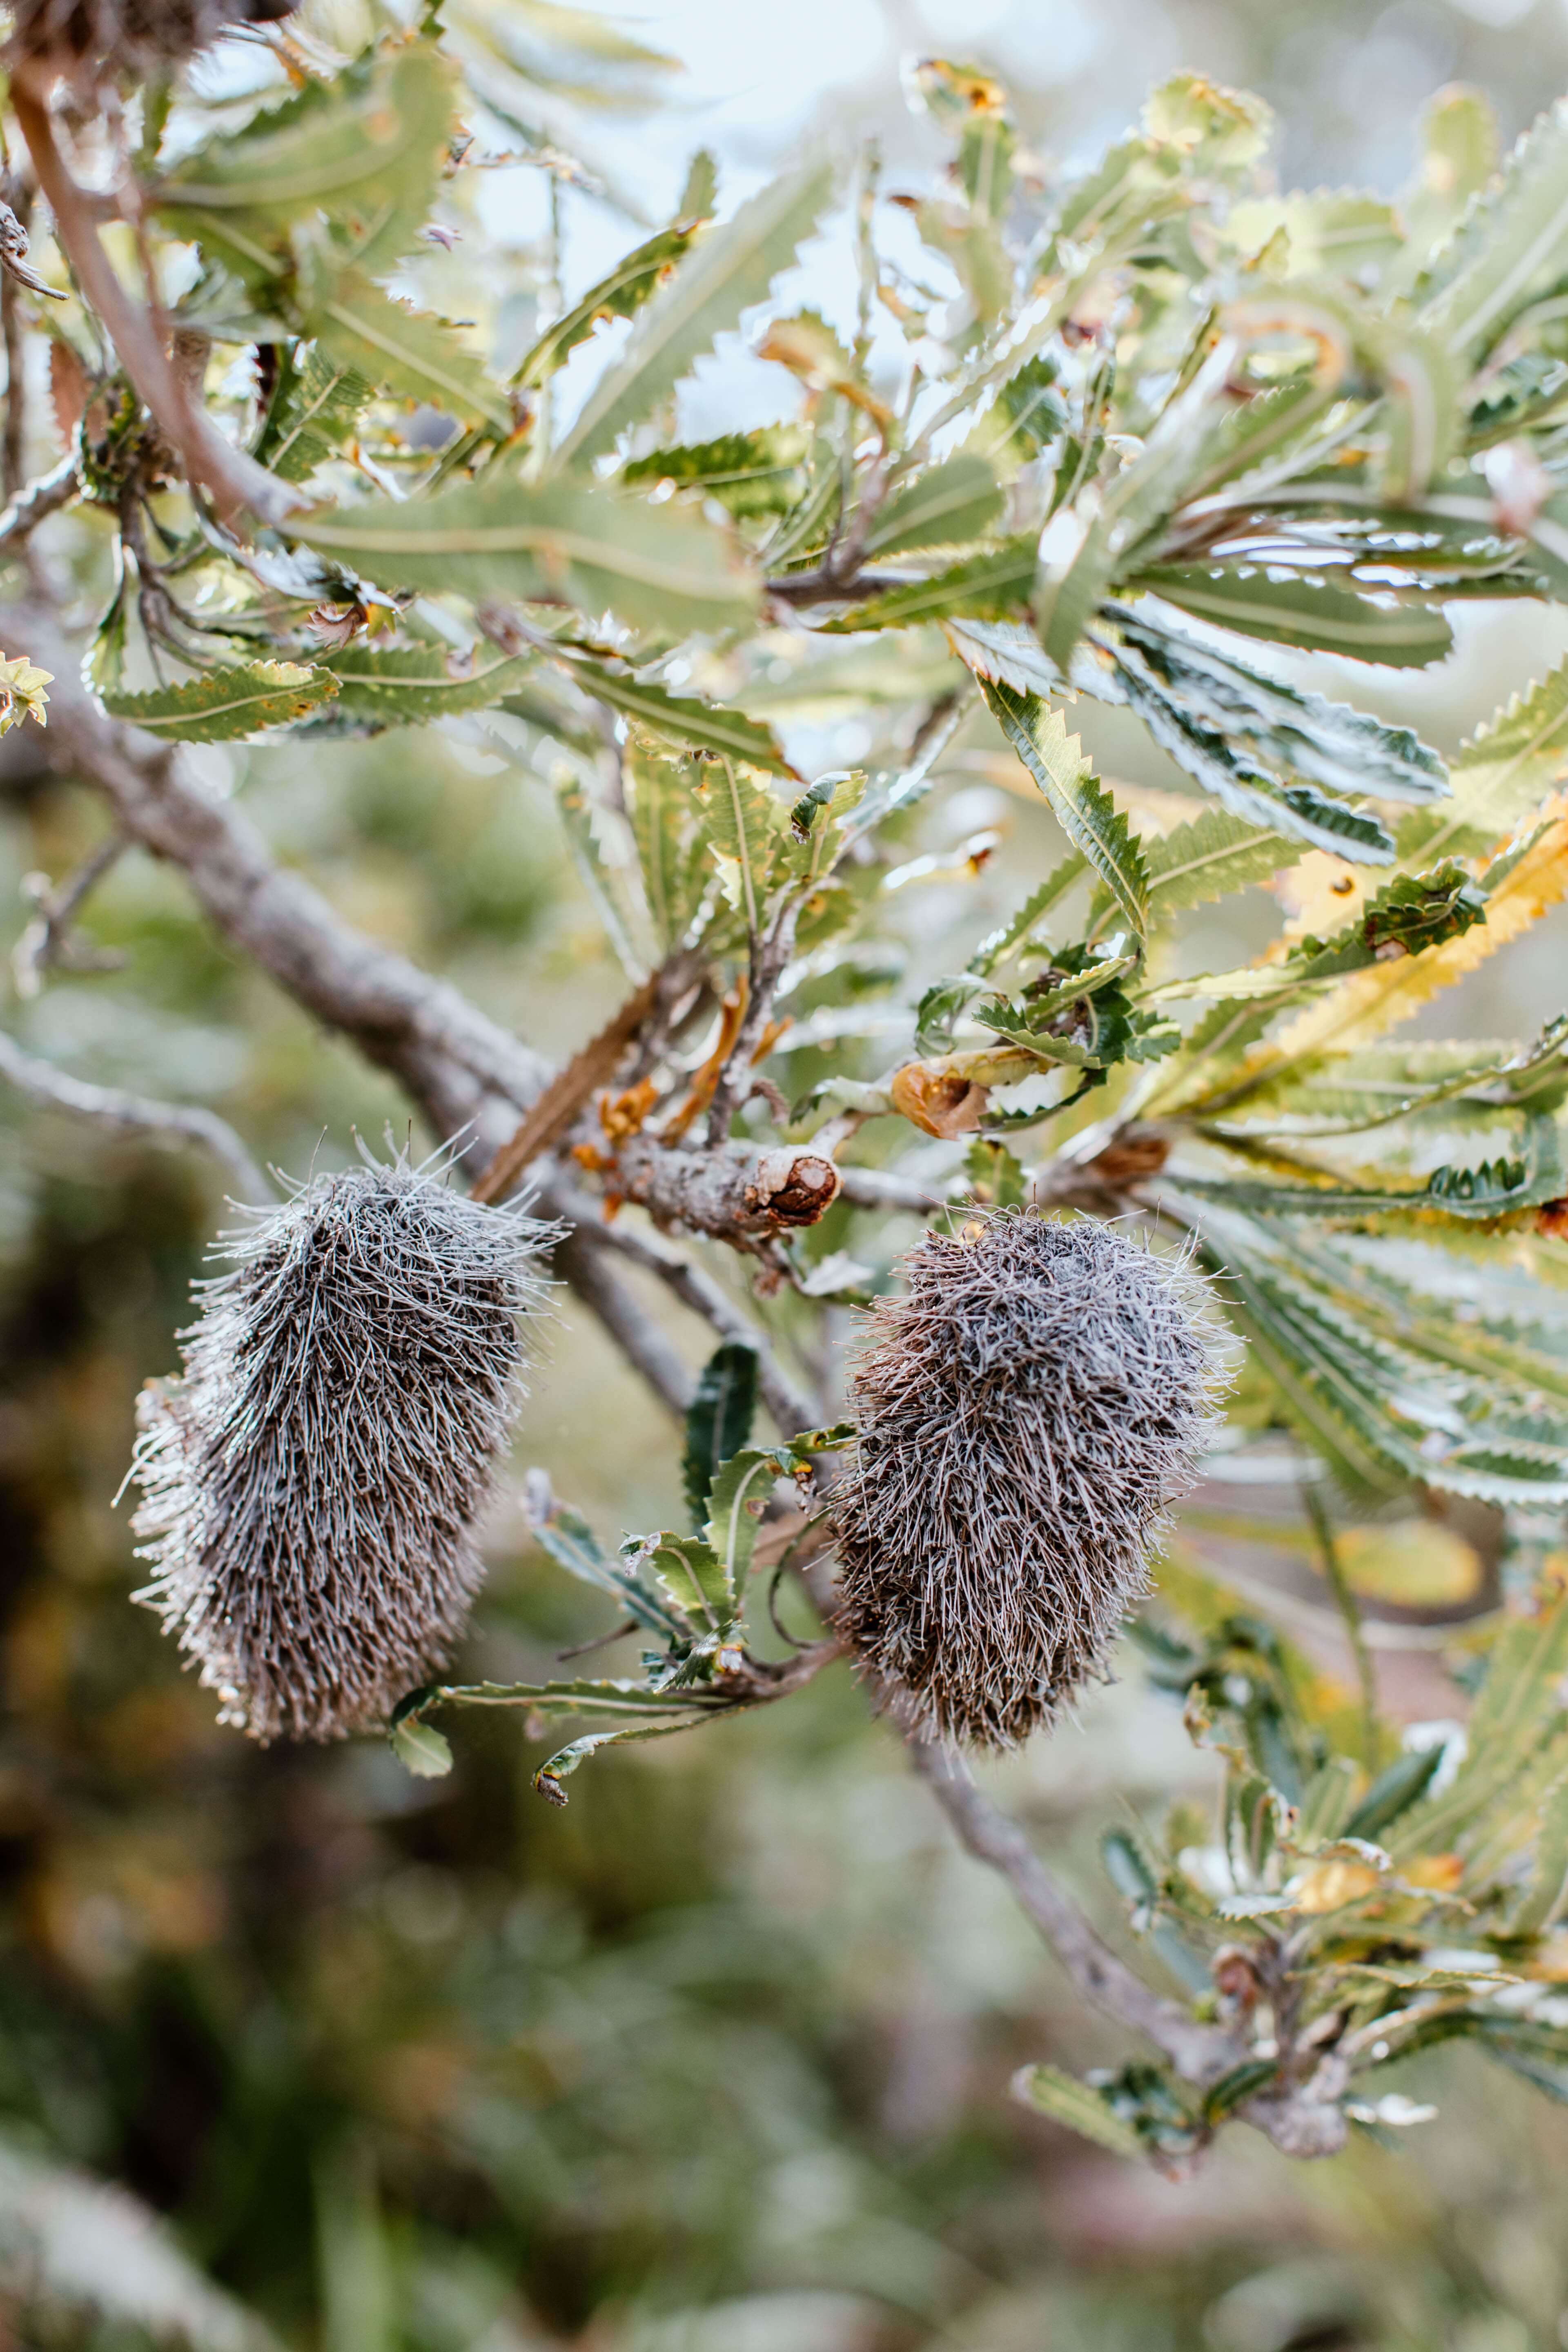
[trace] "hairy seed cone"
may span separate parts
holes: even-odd
[[[1147,1561],[1172,1500],[1188,1488],[1216,1415],[1213,1398],[1220,1381],[1203,1283],[1184,1260],[1165,1258],[1102,1223],[1056,1223],[1033,1212],[995,1213],[969,1243],[929,1234],[905,1258],[906,1295],[877,1305],[850,1384],[858,1436],[855,1464],[834,1498],[842,1559],[839,1624],[908,1726],[956,1741],[1008,1749],[1052,1721],[1062,1701],[1088,1679],[1100,1678],[1126,1610],[1147,1588]]]
[[[12,10],[13,32],[5,52],[12,62],[34,58],[77,81],[100,86],[129,79],[139,79],[180,68],[231,25],[273,22],[290,15],[300,0],[17,0]]]
[[[219,1250],[235,1270],[200,1286],[201,1318],[184,1338],[184,1378],[143,1390],[132,1472],[143,1494],[133,1525],[157,1573],[137,1598],[155,1609],[223,1701],[220,1717],[264,1743],[277,1738],[329,1740],[374,1726],[443,1658],[465,1622],[482,1573],[473,1529],[521,1390],[519,1317],[542,1298],[533,1262],[552,1231],[515,1212],[481,1207],[402,1159],[313,1180]]]

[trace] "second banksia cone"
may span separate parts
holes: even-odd
[[[331,1739],[382,1724],[397,1700],[441,1663],[465,1622],[482,1572],[474,1530],[518,1399],[523,1352],[518,1318],[543,1297],[534,1261],[554,1234],[515,1210],[481,1207],[427,1171],[400,1160],[317,1178],[228,1244],[235,1270],[206,1285],[200,1320],[184,1337],[185,1377],[143,1391],[133,1472],[143,1496],[133,1524],[157,1572],[141,1598],[157,1610],[222,1701],[221,1718],[258,1738]]]
[[[963,1743],[1008,1749],[1053,1719],[1064,1698],[1104,1670],[1124,1614],[1147,1588],[1147,1562],[1171,1503],[1191,1486],[1216,1415],[1213,1397],[1221,1381],[1203,1283],[1184,1259],[1164,1257],[1102,1222],[1055,1222],[1030,1211],[993,1215],[972,1241],[928,1234],[905,1258],[906,1294],[878,1303],[850,1383],[857,1460],[835,1498],[841,1564],[839,1623],[908,1726]]]

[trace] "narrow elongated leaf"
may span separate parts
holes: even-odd
[[[1055,2066],[1041,2063],[1024,2068],[1015,2079],[1015,2095],[1057,2123],[1124,2158],[1142,2159],[1147,2152],[1134,2126],[1121,2119],[1094,2088]]]
[[[569,1801],[560,1784],[602,1748],[662,1738],[710,1721],[733,1709],[700,1708],[659,1723],[632,1723],[617,1728],[583,1735],[549,1757],[536,1770],[532,1781],[535,1791],[552,1804],[563,1807]]]
[[[1147,935],[1148,878],[1139,843],[1096,780],[1077,737],[1068,737],[1062,714],[992,680],[982,681],[984,697],[1005,736],[1039,787],[1075,848],[1094,868],[1141,940]]]
[[[349,271],[310,310],[310,325],[326,359],[394,392],[431,404],[470,424],[486,424],[503,436],[513,429],[512,409],[504,393],[489,380],[479,361],[468,352],[441,320],[412,310],[383,291],[360,272]]]
[[[627,486],[650,487],[663,481],[699,489],[719,500],[738,520],[792,512],[805,494],[808,484],[805,463],[810,439],[804,427],[785,423],[721,436],[714,441],[655,450],[625,465],[621,478]]]
[[[544,331],[512,373],[510,383],[522,389],[542,384],[601,321],[634,316],[690,247],[701,224],[686,218],[662,230],[625,256],[575,306]]]
[[[1436,856],[1474,856],[1493,849],[1504,835],[1539,806],[1544,796],[1568,776],[1568,661],[1511,701],[1465,743],[1452,766],[1452,797],[1445,806],[1405,819],[1398,835],[1402,860],[1428,862]]]
[[[862,601],[825,626],[823,633],[850,634],[960,619],[981,621],[997,620],[1027,608],[1037,562],[1033,535],[1006,540],[999,548],[966,559],[928,578],[907,582]],[[1045,655],[1033,639],[1037,668],[1045,667]],[[971,631],[965,641],[984,646],[984,640]],[[963,654],[965,646],[954,636],[955,648]]]
[[[1137,713],[1156,742],[1229,813],[1259,832],[1273,831],[1360,863],[1392,864],[1395,843],[1377,818],[1304,782],[1284,783],[1255,759],[1245,740],[1237,740],[1191,708],[1184,695],[1170,691],[1130,646],[1116,655],[1113,669],[1100,678],[1097,689],[1106,700],[1124,699]]]
[[[1220,810],[1211,810],[1162,839],[1143,844],[1152,908],[1166,915],[1228,896],[1235,891],[1267,879],[1292,860],[1293,851],[1277,834],[1263,832]]]
[[[983,537],[1002,512],[1003,493],[989,465],[980,457],[962,454],[934,467],[889,498],[874,519],[865,542],[868,561],[909,551],[963,545]]]
[[[781,177],[745,204],[729,222],[707,234],[668,286],[644,308],[625,354],[607,370],[559,447],[558,466],[579,465],[612,448],[620,433],[649,414],[668,394],[721,332],[735,328],[744,310],[765,299],[774,278],[792,262],[797,245],[811,233],[832,195],[832,172],[826,163],[814,163],[800,172]]]
[[[757,1349],[744,1342],[726,1341],[714,1352],[704,1368],[687,1416],[683,1478],[686,1499],[696,1525],[700,1528],[708,1517],[709,1500],[717,1469],[745,1446],[755,1412],[758,1383]]]
[[[340,683],[331,669],[266,661],[224,667],[178,685],[134,694],[113,693],[103,696],[105,707],[111,715],[166,739],[196,741],[231,741],[297,720],[337,694]]]
[[[1423,308],[1423,321],[1458,356],[1473,366],[1484,357],[1523,308],[1538,296],[1555,289],[1562,278],[1563,240],[1568,235],[1568,101],[1560,100],[1542,115],[1515,148],[1498,187],[1475,205],[1442,273],[1442,285]]]
[[[1255,638],[1309,650],[1325,651],[1385,667],[1426,667],[1444,658],[1452,648],[1452,632],[1439,607],[1415,600],[1398,601],[1384,591],[1380,601],[1322,576],[1280,573],[1252,563],[1161,565],[1141,573],[1131,584],[1149,590],[1201,619]]]
[[[446,715],[491,707],[521,689],[535,667],[531,656],[510,657],[482,643],[465,658],[437,646],[390,650],[354,646],[329,657],[327,667],[339,682],[338,710],[385,727],[424,724]]]
[[[1542,1808],[1530,1884],[1507,1922],[1509,1935],[1542,1934],[1560,1913],[1568,1895],[1568,1780],[1554,1789]]]
[[[635,1567],[605,1558],[586,1518],[569,1506],[558,1502],[545,1485],[542,1497],[535,1494],[536,1474],[531,1474],[527,1494],[529,1526],[540,1546],[568,1573],[615,1598],[642,1626],[668,1640],[679,1641],[689,1637],[689,1628],[637,1573]]]
[[[689,772],[656,754],[634,739],[624,762],[630,816],[639,858],[646,905],[661,950],[668,952],[686,939],[713,871],[704,840],[693,823],[694,792]]]
[[[799,782],[796,770],[787,761],[773,727],[732,709],[672,695],[657,683],[638,679],[623,665],[611,665],[584,654],[563,652],[560,664],[582,688],[677,748],[731,757],[750,765]]]
[[[305,542],[355,566],[384,585],[524,599],[566,599],[592,615],[612,607],[635,626],[720,628],[742,618],[755,596],[755,584],[721,535],[692,512],[623,500],[599,484],[562,481],[538,487],[496,476],[420,500],[381,500],[310,518],[296,530]]]
[[[1279,779],[1302,778],[1333,795],[1371,795],[1426,802],[1441,796],[1447,781],[1441,758],[1410,731],[1262,673],[1227,650],[1202,642],[1179,625],[1156,616],[1155,606],[1113,604],[1106,608],[1124,641],[1191,713],[1229,737],[1240,738]]]

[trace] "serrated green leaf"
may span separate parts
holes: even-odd
[[[1200,619],[1268,643],[1327,652],[1385,667],[1426,667],[1444,658],[1452,648],[1452,631],[1438,606],[1380,591],[1380,601],[1321,576],[1281,572],[1239,561],[1226,563],[1156,565],[1139,574],[1131,584],[1152,592]]]
[[[758,1390],[758,1356],[755,1347],[746,1342],[726,1341],[710,1356],[700,1375],[687,1417],[683,1475],[685,1497],[696,1526],[700,1529],[707,1518],[715,1474],[722,1465],[746,1446],[756,1408]]]
[[[1095,869],[1142,941],[1147,934],[1148,878],[1138,841],[1096,781],[1077,737],[1068,737],[1062,714],[994,681],[983,680],[982,692],[1006,739],[1034,779],[1076,848]]]
[[[1451,799],[1443,806],[1405,819],[1398,835],[1401,858],[1406,862],[1441,856],[1476,856],[1489,850],[1568,775],[1568,662],[1564,662],[1510,702],[1465,742],[1451,767]]]
[[[819,634],[850,635],[963,618],[980,621],[997,619],[1026,609],[1034,580],[1037,562],[1033,536],[1026,536],[965,560],[927,578],[906,582],[865,599],[821,627]],[[1036,642],[1037,667],[1045,661]]]
[[[491,707],[520,689],[535,667],[531,656],[509,656],[482,643],[465,659],[437,645],[390,651],[356,644],[329,657],[325,665],[339,681],[338,709],[384,727],[419,725],[453,713]]]
[[[347,271],[310,307],[308,324],[326,359],[401,395],[427,403],[470,424],[484,424],[504,436],[513,430],[512,411],[505,394],[489,379],[480,362],[467,352],[443,320],[411,310],[385,293],[357,270]]]
[[[1273,831],[1361,863],[1391,864],[1395,855],[1394,841],[1373,814],[1352,807],[1304,782],[1284,782],[1254,758],[1245,740],[1235,740],[1194,709],[1184,694],[1169,691],[1131,645],[1117,652],[1112,668],[1098,684],[1106,699],[1126,699],[1160,746],[1228,812],[1259,832]]]
[[[1144,843],[1152,909],[1166,915],[1217,899],[1269,877],[1292,860],[1293,852],[1276,833],[1264,833],[1223,811],[1211,810],[1162,839]]]
[[[450,64],[432,44],[419,41],[383,51],[366,68],[351,68],[330,82],[312,82],[288,101],[188,154],[149,194],[177,233],[197,237],[214,227],[226,245],[274,247],[282,257],[287,226],[323,214],[344,228],[354,257],[365,268],[386,268],[406,248],[428,210],[455,113],[455,80]]]
[[[313,345],[290,352],[252,454],[281,480],[303,482],[348,437],[374,387],[352,368],[331,363]]]
[[[340,683],[331,669],[266,661],[221,667],[179,685],[133,694],[106,693],[102,699],[110,715],[166,739],[196,741],[235,741],[270,728],[289,725],[336,695]]]
[[[717,1637],[725,1638],[735,1625],[738,1613],[736,1584],[710,1543],[700,1537],[664,1533],[655,1538],[647,1557],[664,1589],[675,1605],[697,1624],[706,1624]]]
[[[1142,2159],[1148,2154],[1135,2128],[1117,2116],[1099,2092],[1058,2067],[1037,2063],[1023,2070],[1015,2079],[1015,2095],[1058,2124],[1125,2158]]]
[[[784,812],[773,796],[728,759],[721,759],[705,768],[697,792],[704,829],[714,847],[732,865],[736,884],[736,902],[751,932],[757,929],[772,864],[785,821]]]
[[[558,657],[562,667],[583,689],[678,749],[731,758],[759,769],[800,782],[771,726],[731,709],[672,695],[655,682],[638,679],[626,665],[612,665],[563,646]]]
[[[1441,284],[1422,307],[1422,322],[1470,366],[1478,365],[1528,302],[1558,288],[1563,275],[1563,244],[1568,233],[1568,102],[1560,100],[1543,113],[1513,149],[1500,184],[1474,205],[1440,272]]]
[[[874,562],[900,552],[966,544],[985,535],[1003,509],[1003,494],[990,466],[980,457],[961,454],[933,467],[889,497],[873,520],[865,542],[866,560]]]
[[[777,1481],[789,1465],[789,1456],[780,1449],[750,1448],[741,1451],[724,1462],[714,1475],[709,1501],[709,1516],[705,1530],[707,1540],[721,1567],[731,1604],[738,1612],[741,1595],[755,1548],[762,1512]]]
[[[651,487],[665,480],[700,490],[720,501],[737,520],[790,513],[806,493],[808,436],[801,425],[781,424],[722,436],[710,442],[657,449],[625,465],[620,478],[627,487]]]
[[[406,501],[380,500],[310,518],[294,529],[303,541],[353,565],[382,584],[464,594],[551,600],[565,596],[590,616],[613,608],[634,626],[718,629],[742,620],[755,597],[755,583],[721,535],[690,511],[624,500],[601,485],[566,480],[536,487],[494,472],[481,482]]]
[[[645,900],[660,948],[667,953],[685,940],[711,877],[711,865],[693,819],[694,792],[688,771],[650,751],[634,739],[623,761],[630,816],[638,855]]]
[[[602,320],[633,317],[658,289],[666,276],[685,255],[700,232],[700,223],[685,216],[621,257],[613,269],[538,338],[510,375],[510,383],[523,390],[543,384]]]
[[[1152,607],[1113,604],[1105,609],[1123,639],[1188,711],[1226,736],[1242,740],[1278,778],[1301,778],[1334,796],[1369,794],[1425,802],[1442,795],[1447,781],[1441,758],[1409,730],[1259,672],[1232,652],[1201,642],[1181,625],[1156,617]]]
[[[797,246],[812,232],[832,193],[833,173],[826,163],[813,163],[799,172],[783,176],[743,205],[730,221],[708,232],[668,286],[644,308],[624,355],[609,367],[585,404],[557,453],[557,466],[581,465],[612,448],[622,432],[648,415],[670,392],[721,332],[735,328],[743,310],[765,298],[774,278],[792,262]]]

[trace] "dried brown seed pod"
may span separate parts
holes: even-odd
[[[276,22],[292,13],[299,0],[16,0],[12,9],[13,31],[5,54],[12,65],[29,60],[79,85],[99,86],[175,71],[232,25]]]
[[[184,1378],[143,1391],[132,1472],[142,1491],[134,1526],[156,1575],[137,1599],[157,1610],[222,1701],[220,1718],[258,1738],[331,1739],[381,1724],[396,1700],[440,1663],[465,1622],[482,1572],[474,1530],[521,1388],[521,1317],[542,1301],[535,1260],[554,1232],[517,1211],[480,1207],[433,1171],[399,1160],[317,1178],[218,1249],[234,1270],[203,1285],[200,1320],[184,1336]]]
[[[877,1304],[849,1384],[858,1435],[854,1463],[834,1498],[841,1561],[839,1623],[905,1723],[934,1737],[1007,1749],[1052,1722],[1063,1700],[1088,1680],[1100,1677],[1127,1608],[1147,1589],[1147,1562],[1173,1500],[1189,1486],[1216,1417],[1215,1392],[1223,1382],[1203,1282],[1184,1258],[1166,1256],[1095,1219],[1061,1223],[1030,1211],[994,1213],[960,1241],[929,1234],[904,1259],[905,1294]]]

